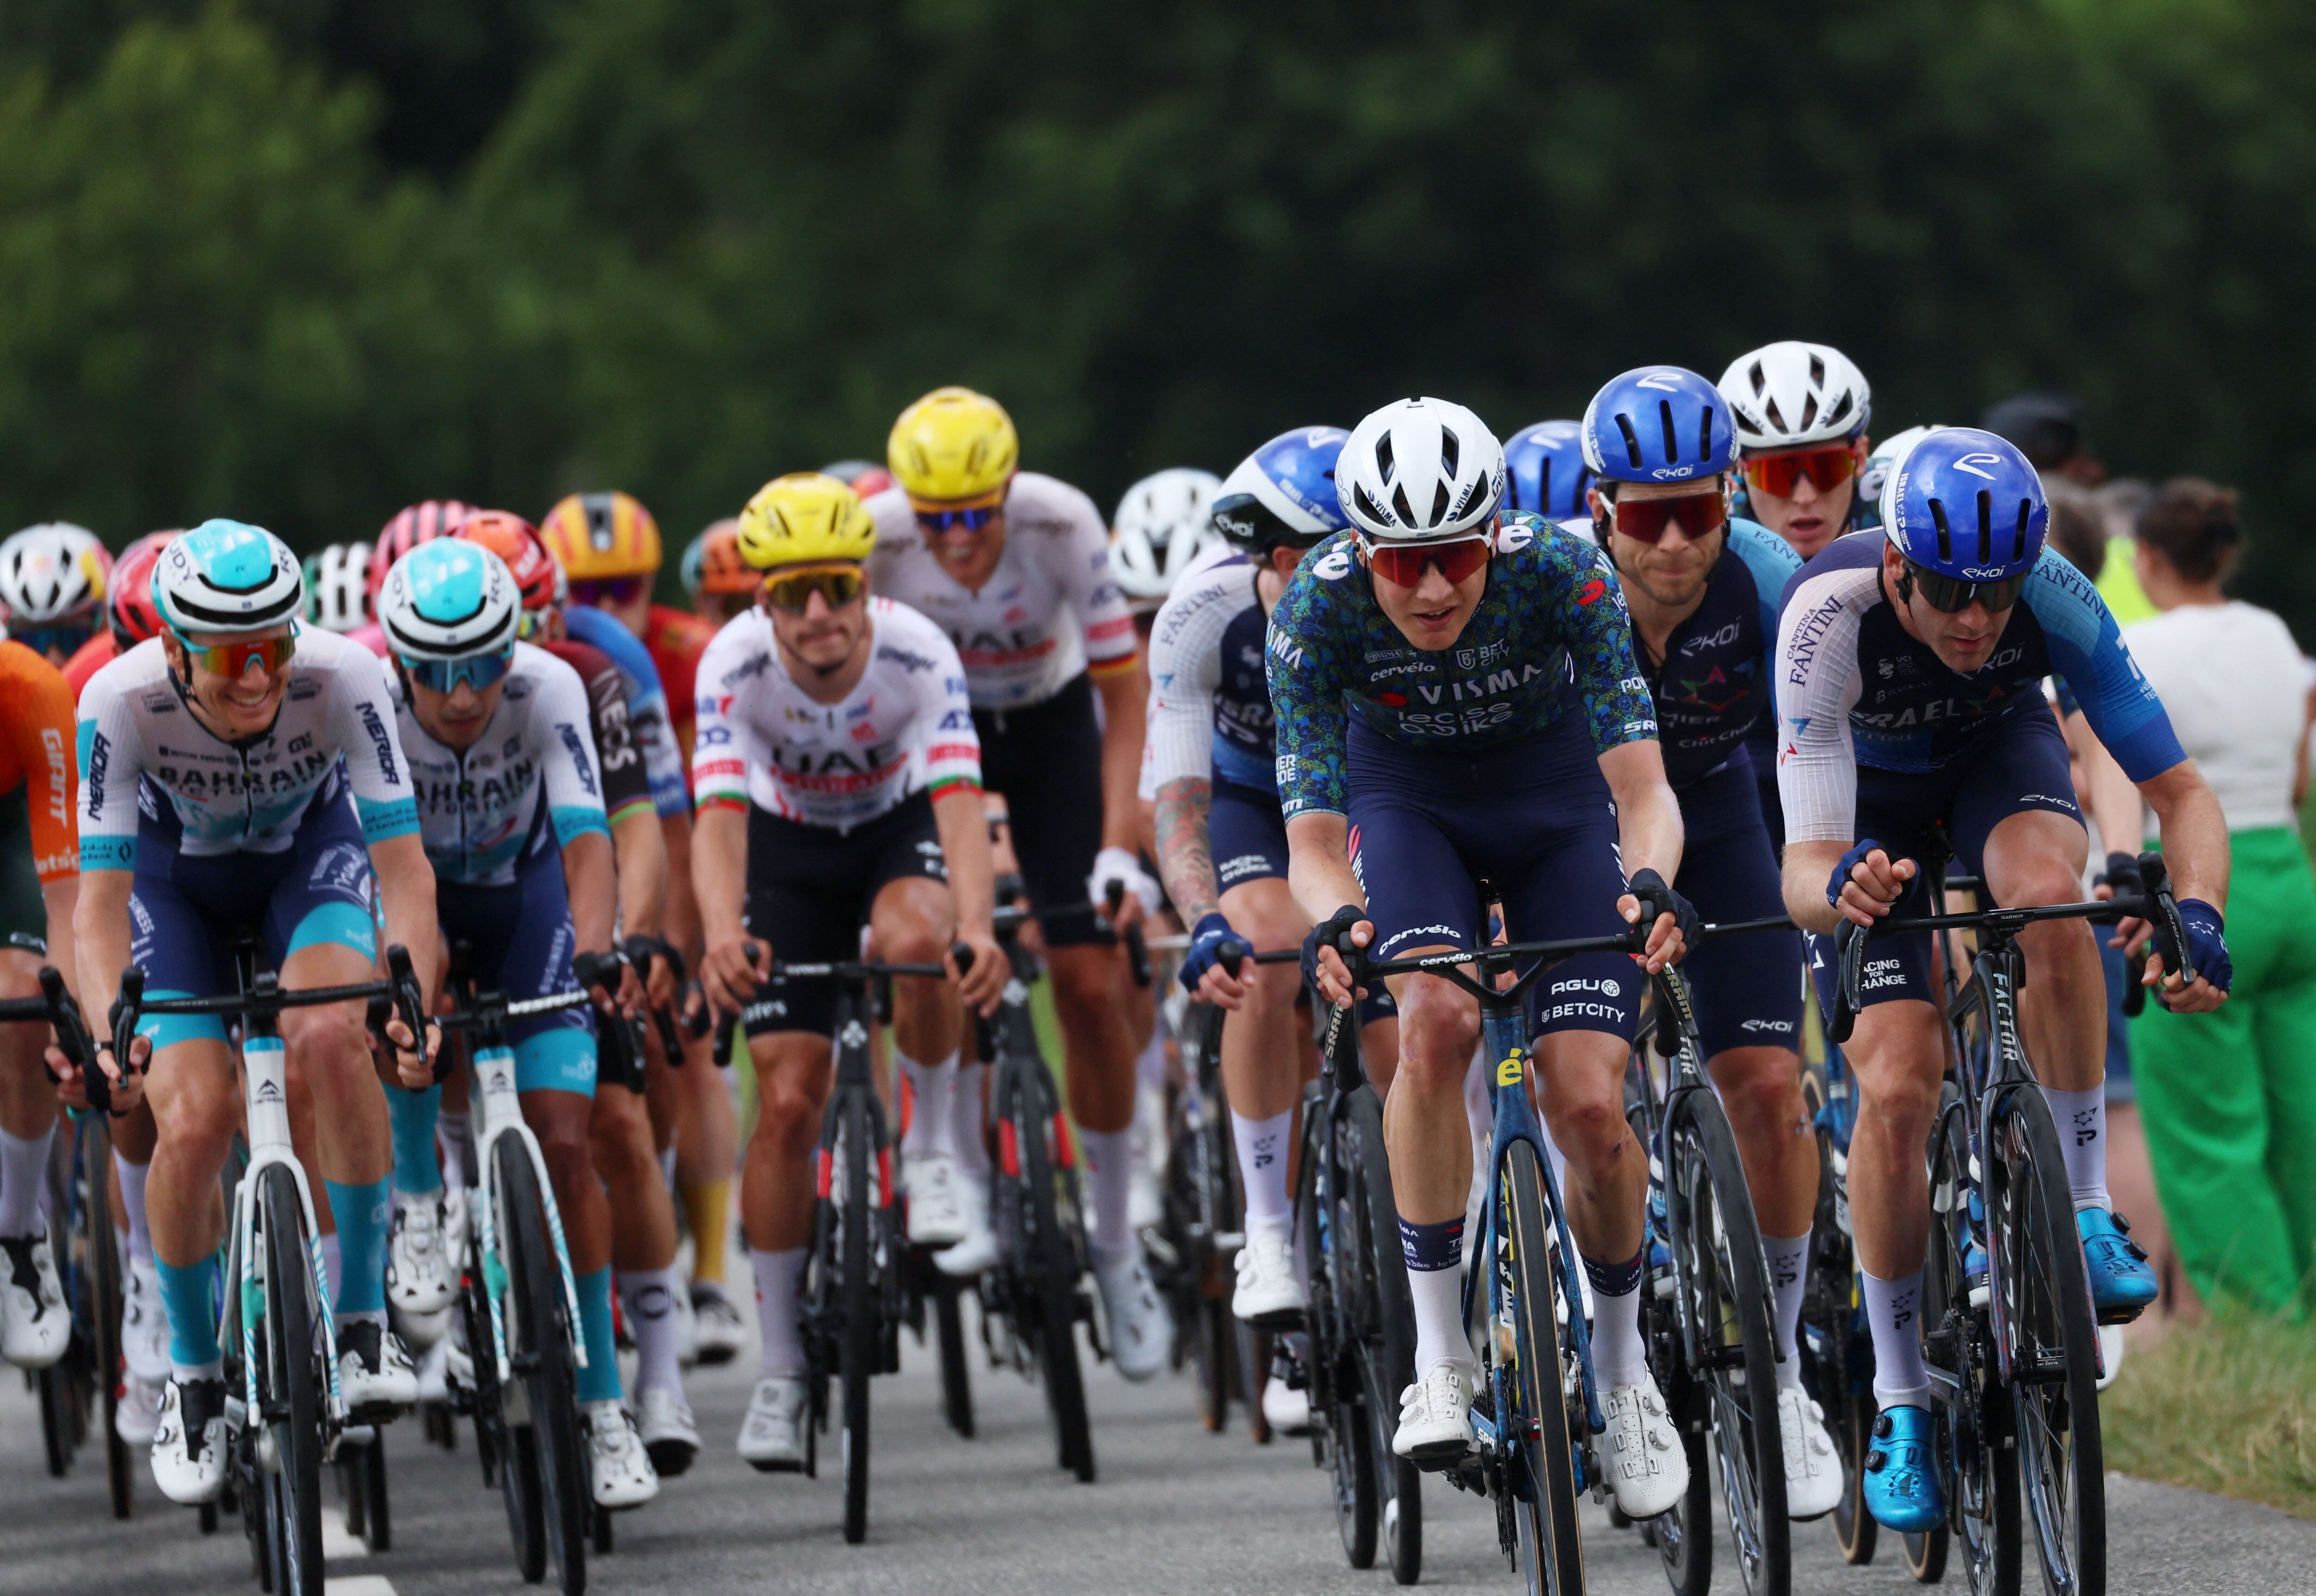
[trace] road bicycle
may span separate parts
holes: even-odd
[[[236,1189],[228,1226],[219,1338],[227,1389],[228,1470],[252,1548],[254,1572],[262,1588],[288,1596],[323,1596],[321,1467],[351,1418],[339,1382],[331,1297],[309,1181],[292,1148],[280,1015],[285,1009],[344,1003],[381,1003],[398,1014],[423,1045],[423,1000],[406,950],[398,945],[387,949],[387,979],[329,987],[284,990],[254,938],[235,943],[237,992],[218,997],[147,999],[143,967],[124,969],[112,1030],[116,1036],[133,1037],[142,1018],[161,1015],[231,1016],[239,1024],[249,1165]]]
[[[2026,1529],[2030,1523],[2045,1588],[2062,1596],[2104,1596],[2107,1552],[2102,1445],[2096,1387],[2102,1366],[2089,1285],[2056,1127],[2027,1054],[2016,1004],[2027,968],[2017,939],[2028,924],[2071,918],[2105,925],[2126,917],[2148,920],[2165,970],[2178,973],[2187,940],[2159,853],[2141,856],[2145,898],[1939,914],[1885,925],[1888,932],[1929,931],[1942,939],[1949,1073],[1929,1144],[1931,1223],[1920,1319],[1935,1416],[1936,1458],[1947,1503],[1946,1530],[1973,1593],[2018,1591]],[[1846,922],[1835,938],[1839,979],[1829,1039],[1849,1039],[1875,938]]]
[[[1848,1199],[1848,1156],[1857,1118],[1857,1089],[1839,1046],[1827,1046],[1823,1071],[1804,1070],[1804,1093],[1818,1149],[1820,1174],[1797,1339],[1804,1386],[1820,1405],[1843,1473],[1843,1492],[1831,1517],[1838,1548],[1846,1564],[1870,1565],[1878,1548],[1879,1525],[1863,1502],[1863,1460],[1872,1445],[1871,1431],[1878,1411],[1872,1389],[1874,1365],[1869,1328],[1864,1314]],[[1926,1541],[1918,1557],[1910,1547],[1910,1565],[1929,1583],[1942,1575],[1943,1530],[1933,1547]],[[1934,1555],[1942,1560],[1934,1571],[1928,1563]]]

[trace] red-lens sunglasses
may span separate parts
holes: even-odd
[[[1801,477],[1805,476],[1820,492],[1830,492],[1854,476],[1857,463],[1855,450],[1847,444],[1750,458],[1744,463],[1744,477],[1752,488],[1777,497],[1789,497]]]
[[[1436,567],[1451,585],[1464,581],[1488,563],[1492,551],[1490,539],[1481,537],[1408,546],[1365,544],[1368,562],[1374,574],[1394,585],[1412,589],[1420,584],[1426,567]]]
[[[1725,526],[1727,511],[1724,495],[1716,487],[1709,492],[1639,500],[1617,499],[1613,505],[1614,528],[1618,534],[1652,545],[1661,541],[1669,525],[1678,524],[1689,540],[1697,541]]]

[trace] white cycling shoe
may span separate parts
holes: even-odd
[[[1138,1248],[1113,1264],[1095,1266],[1096,1281],[1103,1300],[1109,1328],[1109,1351],[1121,1375],[1136,1384],[1150,1379],[1167,1365],[1171,1353],[1174,1328],[1172,1315],[1154,1288]]]
[[[181,1506],[200,1506],[220,1499],[227,1472],[226,1386],[221,1379],[181,1383],[174,1378],[165,1383],[152,1444],[152,1465],[156,1482],[165,1496]]]
[[[692,1412],[681,1392],[655,1386],[639,1391],[637,1402],[637,1427],[654,1469],[662,1478],[677,1476],[688,1471],[700,1445]]]
[[[1311,1411],[1308,1389],[1289,1386],[1285,1380],[1274,1375],[1265,1385],[1261,1400],[1261,1409],[1265,1421],[1275,1432],[1290,1437],[1307,1436],[1311,1428]]]
[[[963,1225],[961,1239],[934,1254],[936,1268],[956,1279],[975,1279],[994,1266],[998,1259],[998,1244],[991,1217],[991,1197],[988,1179],[959,1170],[955,1182]]]
[[[601,1507],[615,1510],[637,1507],[654,1499],[659,1492],[659,1479],[643,1443],[635,1419],[617,1398],[582,1405],[588,1428],[592,1499]]]
[[[403,1315],[421,1317],[441,1314],[451,1305],[454,1292],[441,1193],[415,1194],[395,1191],[389,1235],[386,1281],[387,1302]]]
[[[1236,1318],[1263,1329],[1289,1329],[1300,1326],[1308,1303],[1294,1264],[1291,1230],[1283,1225],[1250,1226],[1236,1259],[1236,1279],[1232,1306]]]
[[[1644,1372],[1641,1383],[1614,1387],[1602,1395],[1607,1428],[1602,1449],[1603,1464],[1618,1509],[1634,1520],[1655,1518],[1679,1502],[1689,1483],[1689,1470],[1686,1452],[1652,1378]]]
[[[414,1405],[418,1399],[418,1376],[401,1338],[374,1320],[365,1319],[341,1324],[337,1334],[340,1388],[350,1411],[361,1421],[384,1421]]]
[[[1394,1454],[1423,1467],[1444,1467],[1453,1464],[1470,1451],[1474,1438],[1471,1419],[1474,1371],[1470,1364],[1452,1360],[1437,1362],[1422,1377],[1402,1391],[1400,1421],[1392,1443]]]
[[[116,1433],[125,1445],[149,1447],[155,1439],[159,1424],[161,1399],[167,1380],[149,1381],[130,1371],[124,1375],[113,1421]]]
[[[696,1324],[696,1351],[698,1363],[714,1368],[731,1361],[746,1342],[746,1329],[736,1307],[719,1288],[706,1283],[694,1283],[690,1292]]]
[[[758,1381],[735,1446],[739,1456],[760,1471],[800,1471],[805,1466],[806,1391],[803,1380],[795,1378],[768,1377]]]
[[[121,1334],[123,1357],[129,1373],[155,1387],[166,1381],[171,1372],[168,1324],[165,1301],[161,1294],[156,1263],[153,1260],[131,1258],[124,1274]]]
[[[46,1233],[29,1236],[0,1238],[0,1253],[4,1253],[5,1279],[0,1281],[0,1358],[22,1369],[37,1369],[54,1365],[63,1355],[70,1341],[71,1322]]]
[[[962,1240],[966,1231],[954,1157],[941,1152],[904,1152],[902,1159],[901,1187],[907,1199],[907,1240],[913,1245],[930,1248],[946,1248]]]
[[[1822,1406],[1799,1386],[1782,1386],[1778,1392],[1778,1421],[1784,1456],[1788,1517],[1796,1520],[1813,1520],[1831,1511],[1839,1503],[1843,1487],[1842,1466],[1823,1421]]]

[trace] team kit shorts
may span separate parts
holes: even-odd
[[[1209,844],[1220,887],[1226,895],[1234,887],[1265,878],[1288,878],[1288,848],[1282,811],[1276,795],[1216,779],[1212,783],[1209,818]],[[1361,1025],[1396,1016],[1395,1003],[1382,983],[1377,982],[1358,1001]]]
[[[1090,676],[1081,673],[1044,702],[1016,709],[972,710],[980,744],[983,787],[1005,798],[1012,843],[1032,908],[1039,913],[1044,942],[1054,948],[1110,942],[1108,927],[1089,912],[1056,913],[1087,904],[1087,883],[1101,844],[1103,798],[1101,784],[1102,738]]]
[[[484,885],[437,882],[437,914],[456,966],[471,962],[478,986],[503,993],[511,1000],[558,995],[579,990],[572,962],[576,939],[569,911],[561,847],[542,816],[512,883]],[[592,1095],[599,1066],[591,1003],[509,1020],[503,1035],[515,1057],[518,1091],[557,1090]]]

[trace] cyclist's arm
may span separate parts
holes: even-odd
[[[1861,691],[1857,639],[1862,616],[1879,600],[1878,568],[1829,570],[1798,585],[1784,606],[1779,620],[1772,685],[1778,720],[1776,753],[1779,792],[1788,838],[1783,856],[1783,896],[1788,914],[1804,929],[1830,935],[1846,915],[1829,902],[1825,891],[1835,867],[1854,842],[1857,766],[1848,716]],[[1894,865],[1879,850],[1861,866],[1875,897],[1911,873],[1911,860]]]
[[[619,923],[630,935],[659,935],[662,932],[667,892],[671,882],[670,866],[661,819],[648,805],[631,808],[611,822],[610,831],[615,861]]]
[[[2175,898],[2202,900],[2224,913],[2230,880],[2230,852],[2226,821],[2216,797],[2190,761],[2184,761],[2135,786],[2153,811]]]
[[[1129,656],[1121,665],[1094,674],[1104,711],[1101,768],[1103,800],[1102,845],[1133,851],[1138,843],[1138,804],[1136,794],[1144,737],[1147,682],[1138,656]]]
[[[1102,846],[1133,851],[1138,843],[1138,780],[1144,737],[1147,682],[1130,611],[1112,576],[1106,528],[1091,502],[1077,495],[1067,550],[1060,553],[1063,597],[1083,629],[1088,671],[1103,703],[1103,740],[1101,764],[1103,810]]]
[[[80,863],[76,819],[78,794],[74,753],[76,714],[74,694],[60,672],[26,651],[9,651],[22,670],[7,684],[13,711],[8,719],[15,738],[18,766],[22,772],[33,860],[44,903],[49,959],[74,986],[73,926]]]
[[[1178,594],[1162,608],[1153,628],[1148,667],[1153,683],[1148,701],[1147,735],[1154,803],[1153,850],[1167,895],[1189,926],[1218,909],[1219,888],[1209,837],[1216,693],[1219,684],[1221,637],[1243,606],[1234,607],[1227,587],[1210,580],[1190,593]]]
[[[1285,825],[1289,847],[1289,887],[1305,917],[1314,923],[1324,922],[1347,905],[1366,907],[1365,893],[1348,860],[1348,822],[1343,815],[1327,812],[1308,812],[1289,817]],[[1348,1003],[1356,994],[1348,983],[1348,970],[1332,947],[1318,951],[1319,985],[1323,996],[1338,1004]],[[1361,947],[1370,946],[1375,932],[1371,922],[1362,920],[1352,928],[1352,938]]]
[[[2104,851],[2137,854],[2143,840],[2144,815],[2139,790],[2091,730],[2087,718],[2079,709],[2065,716],[2062,724],[2070,748],[2082,772],[2082,789],[2079,795],[2090,819],[2096,824]]]
[[[576,951],[599,953],[610,950],[613,941],[617,898],[612,844],[607,834],[592,831],[573,837],[562,845],[562,860]]]
[[[56,967],[63,976],[68,989],[78,994],[76,953],[76,910],[79,896],[79,878],[76,874],[41,883],[45,916],[45,933],[48,950],[47,962]]]
[[[763,961],[746,955],[747,932],[743,919],[748,858],[748,816],[744,806],[702,791],[692,841],[691,866],[704,932],[704,949],[699,967],[706,997],[712,1005],[726,1012],[737,1012],[752,994]]]
[[[379,889],[387,944],[400,943],[409,950],[429,1012],[432,1010],[440,992],[442,972],[442,952],[437,912],[435,878],[420,834],[415,831],[372,841],[369,849]]]
[[[1617,808],[1621,864],[1628,879],[1644,869],[1654,869],[1667,885],[1677,878],[1685,837],[1679,804],[1665,776],[1661,745],[1652,738],[1625,742],[1604,751],[1597,757]],[[1655,925],[1648,928],[1648,956],[1652,960],[1667,952],[1666,941],[1672,933],[1671,915],[1661,914]],[[1618,912],[1637,923],[1641,912],[1639,901],[1627,893],[1618,900]],[[1675,945],[1669,955],[1677,958],[1682,950]]]
[[[74,911],[73,956],[80,983],[78,994],[97,1040],[110,1038],[110,1009],[119,994],[120,975],[130,960],[132,943],[129,914],[138,841],[140,739],[120,692],[100,673],[84,692],[76,742],[79,789],[76,810],[82,882]]]

